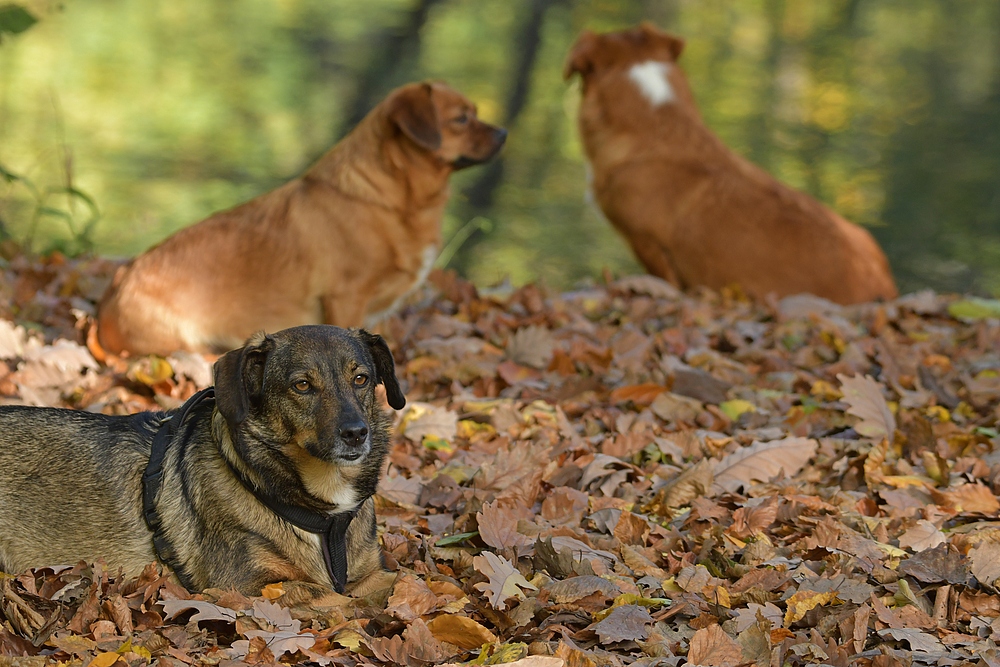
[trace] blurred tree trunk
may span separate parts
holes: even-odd
[[[528,0],[526,13],[520,26],[514,33],[513,42],[509,50],[515,55],[512,78],[505,103],[502,123],[508,130],[512,129],[529,98],[531,85],[531,77],[541,44],[541,34],[547,13],[553,6],[570,0]],[[477,216],[486,216],[492,207],[497,189],[503,180],[504,170],[504,158],[502,154],[482,168],[478,178],[463,192],[465,203],[461,208],[460,218],[466,222]],[[452,264],[462,275],[467,272],[476,247],[483,240],[484,232],[476,229],[455,256]]]
[[[417,0],[400,25],[390,26],[379,32],[372,40],[372,56],[366,68],[358,77],[358,83],[352,98],[345,106],[346,114],[335,136],[341,137],[351,130],[392,89],[404,83],[411,78],[414,65],[418,62],[421,45],[421,32],[433,7],[444,0]]]

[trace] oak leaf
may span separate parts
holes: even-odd
[[[427,627],[433,636],[440,641],[455,645],[468,650],[480,648],[484,644],[491,644],[497,642],[497,638],[490,630],[471,618],[457,614],[444,614],[433,619],[427,623]]]
[[[488,594],[488,600],[495,609],[506,609],[506,599],[513,597],[520,599],[525,597],[521,589],[538,590],[536,586],[527,581],[513,565],[508,560],[489,551],[485,551],[482,555],[474,557],[473,565],[476,570],[488,577],[489,581],[476,584],[476,589]]]
[[[512,508],[501,506],[500,500],[484,504],[480,512],[476,515],[481,537],[486,544],[496,549],[526,547],[532,543],[531,539],[517,531],[518,517]]]

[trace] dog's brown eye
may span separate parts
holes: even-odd
[[[293,385],[294,390],[300,393],[307,393],[311,389],[311,385],[308,381],[304,380],[297,380]]]
[[[454,119],[453,118],[453,122],[459,125],[463,125],[467,123],[469,119],[468,113],[463,113]]]
[[[362,374],[358,374],[353,378],[353,382],[356,387],[362,387],[366,385],[369,379],[367,375]]]

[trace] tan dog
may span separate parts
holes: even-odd
[[[177,349],[216,353],[238,346],[256,330],[276,330],[315,322],[357,327],[390,311],[425,278],[440,248],[440,221],[449,194],[447,181],[452,171],[491,159],[503,145],[507,131],[478,121],[474,104],[444,84],[424,82],[398,87],[348,135],[300,177],[275,190],[176,233],[119,270],[99,306],[98,337],[106,351],[165,354]]]
[[[790,188],[728,149],[705,125],[698,112],[686,78],[676,63],[685,42],[646,23],[636,29],[600,35],[584,31],[570,52],[565,68],[565,78],[580,73],[584,85],[579,117],[580,133],[593,173],[592,189],[603,212],[626,238],[647,270],[681,287],[704,285],[717,289],[735,283],[755,295],[808,292],[845,304],[894,297],[897,293],[885,255],[868,232],[846,220],[807,195]]]

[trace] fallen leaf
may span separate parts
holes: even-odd
[[[946,542],[946,538],[943,532],[938,529],[934,524],[928,521],[922,519],[917,521],[915,525],[907,529],[899,538],[899,545],[903,548],[908,548],[915,552],[921,552],[925,550],[933,548]]]
[[[696,631],[691,639],[687,658],[689,664],[710,667],[735,667],[741,664],[743,660],[743,655],[741,646],[724,632],[719,625],[714,624]]]
[[[971,571],[974,577],[982,584],[992,587],[1000,576],[1000,543],[990,541],[986,541],[969,551],[968,557],[971,561]]]
[[[422,442],[425,437],[438,438],[449,442],[454,439],[457,429],[458,416],[456,412],[427,403],[413,402],[408,404],[407,408],[402,417],[402,432],[409,439],[415,442]]]
[[[646,639],[648,635],[646,626],[652,623],[653,619],[649,613],[644,607],[637,605],[624,605],[616,608],[604,619],[590,627],[599,636],[602,644],[609,644],[621,641]]]
[[[967,584],[970,574],[969,559],[964,556],[954,547],[944,543],[940,543],[932,548],[928,548],[905,560],[899,566],[900,571],[924,583],[934,583],[943,582],[951,584]]]
[[[755,481],[768,481],[783,471],[786,477],[792,477],[800,472],[809,460],[815,455],[817,444],[815,440],[793,437],[765,442],[755,441],[753,444],[727,456],[714,466],[714,487],[716,494],[725,491],[734,492],[743,487],[749,486]]]
[[[809,590],[803,591],[799,590],[785,601],[786,605],[786,610],[784,620],[784,626],[789,627],[794,623],[802,619],[808,611],[818,606],[822,606],[830,603],[837,598],[837,591],[818,592]]]
[[[385,611],[403,621],[411,621],[439,608],[440,602],[437,595],[430,589],[425,581],[410,574],[403,574],[397,580]]]
[[[194,609],[198,612],[189,619],[193,622],[217,620],[231,622],[235,622],[237,618],[237,612],[233,610],[204,601],[194,600],[165,600],[161,602],[168,620],[187,610]]]
[[[482,510],[476,514],[480,535],[486,544],[496,549],[515,548],[528,546],[533,542],[530,538],[517,532],[518,515],[509,507],[502,507],[499,500],[492,503],[484,504]]]
[[[537,326],[530,326],[516,330],[507,343],[506,352],[507,357],[516,363],[525,365],[536,369],[543,370],[547,368],[552,359],[555,345],[554,338],[548,329]]]
[[[851,378],[839,373],[837,377],[842,384],[843,399],[850,406],[846,412],[862,419],[854,428],[861,435],[876,439],[886,438],[892,440],[896,427],[896,421],[882,394],[882,386],[869,376],[856,376]]]
[[[475,589],[488,593],[488,600],[495,609],[506,609],[506,600],[511,597],[524,598],[524,594],[521,589],[538,590],[536,586],[527,581],[508,560],[489,551],[485,551],[480,555],[473,558],[473,566],[480,572],[488,577],[489,581],[476,584]]]
[[[480,648],[484,644],[492,644],[498,641],[496,636],[481,624],[471,618],[456,614],[444,614],[433,619],[427,623],[427,627],[437,640],[455,645],[468,650]]]

